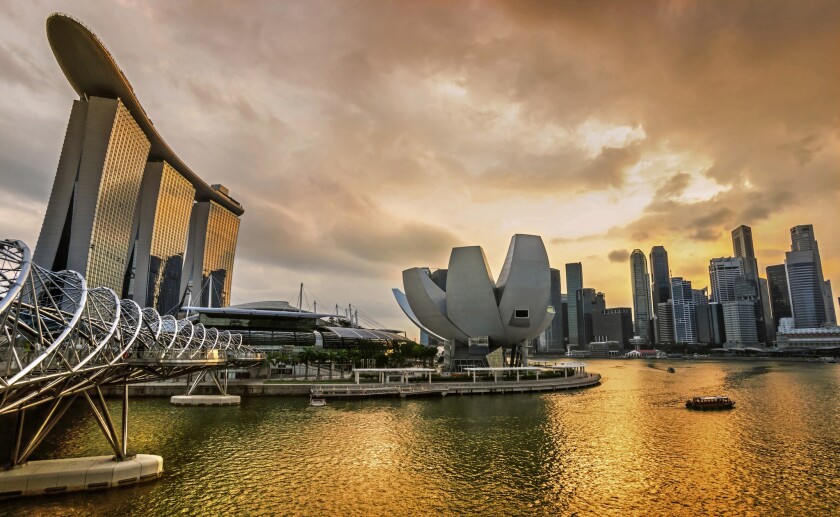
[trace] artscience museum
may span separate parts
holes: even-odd
[[[453,372],[472,366],[527,366],[526,344],[549,326],[554,316],[554,308],[549,305],[550,277],[548,255],[540,236],[517,234],[512,237],[506,258],[498,279],[494,281],[483,249],[479,246],[457,247],[451,251],[448,269],[432,271],[428,268],[416,267],[402,271],[404,292],[397,289],[393,291],[399,305],[412,322],[422,330],[446,343],[445,363]]]

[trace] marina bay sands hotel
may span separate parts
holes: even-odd
[[[90,287],[105,286],[145,307],[153,307],[163,314],[176,312],[188,296],[192,305],[218,307],[229,306],[235,250],[243,208],[222,185],[208,185],[169,148],[140,104],[132,88],[109,52],[94,34],[75,19],[55,13],[47,19],[47,38],[61,69],[80,99],[74,101],[45,218],[34,255],[35,263],[52,270],[70,269],[83,273]]]

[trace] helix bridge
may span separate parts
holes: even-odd
[[[12,468],[24,464],[75,401],[84,400],[118,460],[128,459],[128,385],[197,374],[191,391],[208,372],[230,368],[254,366],[265,359],[265,355],[243,345],[241,335],[211,328],[169,315],[162,316],[153,308],[142,308],[134,301],[120,298],[109,288],[88,286],[82,275],[74,271],[49,271],[33,263],[30,249],[22,241],[0,240],[0,415],[16,415],[13,442],[6,466]],[[105,401],[102,387],[122,388],[122,430],[118,432]],[[34,425],[23,425],[28,411],[39,421]],[[214,375],[208,375],[223,394],[227,388]]]

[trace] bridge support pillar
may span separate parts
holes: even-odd
[[[0,471],[0,500],[11,497],[38,495],[101,489],[123,486],[158,479],[163,473],[163,460],[161,456],[138,454],[131,460],[117,461],[111,456],[104,456],[36,461],[29,462],[10,470]]]

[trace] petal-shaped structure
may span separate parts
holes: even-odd
[[[464,342],[468,340],[468,335],[459,328],[446,316],[447,310],[446,293],[433,282],[426,270],[418,267],[403,271],[403,281],[408,301],[414,313],[421,322],[435,334],[453,340]]]
[[[440,336],[425,326],[414,313],[405,294],[401,291],[393,287],[392,292],[398,304],[408,318],[418,327],[437,339],[443,340],[447,339],[442,336]]]
[[[550,287],[550,275],[548,258],[541,236],[517,234],[512,237],[507,256],[497,284],[499,296],[499,313],[506,327],[507,338],[511,344],[536,337],[544,324],[549,303]]]
[[[452,322],[470,336],[488,336],[492,342],[503,343],[506,339],[505,329],[499,314],[496,297],[496,289],[484,251],[480,246],[453,247],[450,257],[447,276],[446,291],[447,315]]]

